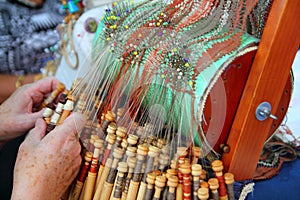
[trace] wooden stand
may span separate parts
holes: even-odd
[[[229,153],[224,153],[222,157],[226,170],[234,174],[236,180],[241,180],[252,179],[258,161],[265,142],[271,129],[273,120],[269,118],[263,121],[257,120],[255,116],[256,109],[260,103],[267,101],[272,105],[272,113],[276,112],[287,81],[290,75],[291,67],[296,53],[300,43],[300,1],[294,0],[274,0],[260,43],[245,86],[244,91],[235,116],[227,142],[230,149]]]

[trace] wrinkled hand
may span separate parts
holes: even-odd
[[[60,198],[77,174],[81,163],[80,151],[81,149],[77,134],[84,127],[85,119],[83,115],[77,113],[73,113],[59,126],[45,136],[46,126],[45,122],[41,119],[38,119],[33,130],[32,129],[24,141],[20,146],[14,171],[14,181],[12,197],[13,200],[26,199],[36,200],[44,199],[58,200]]]
[[[54,78],[46,78],[31,84],[25,85],[17,89],[0,107],[0,145],[10,140],[22,135],[34,126],[35,122],[38,118],[42,118],[42,111],[35,112],[42,102],[44,97],[48,95],[54,90],[56,85],[59,81]]]

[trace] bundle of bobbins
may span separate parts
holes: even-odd
[[[48,133],[56,127],[56,126],[61,124],[71,113],[73,111],[75,98],[72,96],[66,88],[64,84],[60,82],[48,97],[43,101],[42,105],[45,109],[43,113],[43,116],[45,121],[47,125],[46,133]]]
[[[106,128],[104,136],[91,135],[89,140],[91,143],[87,152],[94,157],[85,155],[84,164],[74,186],[69,195],[69,199],[104,199],[126,199],[130,200],[135,199],[206,199],[210,198],[217,199],[234,199],[233,188],[234,179],[232,174],[228,173],[223,174],[223,169],[222,162],[218,160],[212,162],[211,167],[215,174],[215,178],[208,178],[207,174],[200,164],[194,162],[199,159],[193,158],[191,161],[189,153],[188,147],[178,147],[177,151],[172,160],[168,159],[170,153],[165,151],[165,146],[161,146],[162,142],[156,142],[156,146],[151,142],[153,138],[140,140],[136,133],[127,133],[125,127],[119,127],[111,117],[116,115],[109,114],[105,118],[103,124]],[[88,161],[90,161],[88,174],[86,171]],[[103,130],[103,126],[97,128]],[[86,175],[84,182],[83,175]],[[207,190],[207,194],[202,193]],[[99,130],[94,132],[98,134]],[[157,141],[163,140],[153,139]],[[81,193],[80,197],[77,193]],[[80,187],[81,192],[78,191]]]
[[[166,138],[158,138],[150,133],[154,126],[148,123],[142,126],[137,123],[130,127],[120,125],[119,121],[124,113],[124,108],[119,108],[116,115],[111,109],[105,113],[100,114],[99,120],[88,120],[84,128],[80,134],[83,149],[82,154],[82,165],[77,177],[73,182],[62,199],[69,200],[132,200],[153,199],[157,200],[162,199],[172,200],[207,199],[234,199],[234,193],[233,189],[234,177],[232,173],[224,173],[222,161],[216,159],[208,166],[202,162],[201,147],[192,146],[175,146],[169,145]],[[75,107],[81,112],[85,104],[80,97],[86,98],[81,94],[77,100],[65,87],[63,83],[59,83],[49,97],[45,99],[43,105],[45,109],[43,114],[44,118],[47,123],[47,132],[49,132],[64,121],[68,117]]]

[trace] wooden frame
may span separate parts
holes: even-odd
[[[261,153],[265,142],[269,134],[273,121],[270,117],[264,121],[258,121],[255,116],[256,109],[261,102],[269,102],[272,106],[272,112],[277,111],[281,97],[283,93],[290,74],[292,64],[300,43],[300,0],[274,0],[255,58],[236,114],[227,142],[231,150],[229,153],[224,153],[222,157],[226,170],[235,174],[236,180],[243,180],[252,179]]]

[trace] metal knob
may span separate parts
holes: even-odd
[[[273,120],[277,120],[278,119],[275,115],[271,114],[271,104],[268,102],[263,102],[257,107],[256,112],[256,117],[259,121],[263,121],[269,117],[273,119]]]

